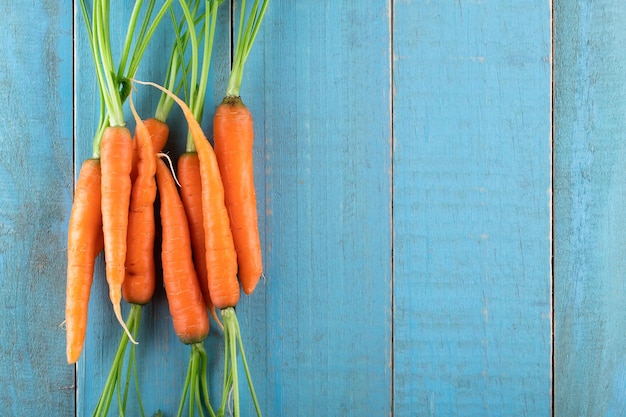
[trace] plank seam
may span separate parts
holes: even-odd
[[[395,310],[394,297],[394,279],[395,275],[394,266],[394,199],[394,157],[393,153],[395,136],[394,121],[394,17],[395,0],[389,0],[388,6],[389,8],[389,78],[389,112],[390,134],[389,162],[390,216],[390,328],[390,364],[391,368],[390,377],[390,417],[394,417],[395,391],[395,358],[394,354],[395,324],[394,314]]]
[[[555,317],[555,268],[554,261],[555,257],[554,244],[554,239],[555,235],[554,224],[555,211],[554,198],[555,166],[555,146],[554,142],[555,134],[555,118],[554,109],[555,91],[554,68],[555,46],[554,17],[555,13],[553,0],[549,0],[550,19],[550,37],[551,35],[550,52],[550,110],[551,136],[550,140],[551,166],[550,191],[549,199],[550,209],[550,226],[549,224],[550,236],[549,242],[550,248],[550,286],[551,340],[550,365],[551,394],[550,397],[550,413],[551,417],[555,417],[555,351],[556,341],[555,332],[556,328]]]
[[[71,57],[72,61],[71,65],[73,69],[71,74],[72,80],[72,167],[71,165],[72,177],[71,187],[72,195],[72,201],[76,183],[77,149],[76,145],[77,131],[76,123],[77,121],[76,88],[76,76],[77,70],[76,66],[77,46],[76,35],[77,37],[76,18],[76,3],[72,1],[71,9],[72,17],[71,21],[72,45],[73,52]],[[74,386],[73,393],[73,416],[78,417],[78,377],[77,364],[73,364],[73,381]]]

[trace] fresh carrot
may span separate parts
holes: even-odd
[[[198,4],[191,4],[181,1],[181,6],[187,24],[188,30],[184,37],[176,30],[180,45],[190,45],[190,50],[187,56],[188,64],[182,67],[190,69],[183,72],[183,85],[189,88],[184,91],[195,120],[200,124],[203,116],[214,37],[217,20],[217,10],[223,0],[214,0],[205,3],[204,23],[200,32],[196,32],[195,25]],[[190,224],[193,256],[206,305],[217,323],[222,327],[210,298],[206,262],[206,250],[203,221],[202,198],[202,186],[199,159],[192,136],[187,134],[186,152],[178,159],[178,177],[181,185],[180,192]],[[161,98],[173,104],[174,100],[170,98],[164,91]],[[202,57],[200,57],[199,46],[202,40]]]
[[[154,292],[155,284],[155,265],[153,256],[155,232],[154,205],[157,190],[155,178],[156,168],[156,157],[148,128],[137,114],[130,97],[131,109],[136,122],[135,149],[138,156],[137,167],[137,176],[132,186],[128,219],[126,264],[126,273],[122,287],[124,299],[129,303],[142,305],[149,302]]]
[[[100,199],[101,175],[100,162],[97,158],[84,161],[79,174],[68,229],[68,259],[66,293],[66,335],[67,343],[66,347],[67,361],[71,364],[76,362],[81,354],[85,338],[87,322],[87,312],[91,286],[93,279],[95,258],[102,249],[102,223],[100,207]]]
[[[246,0],[241,0],[240,15],[235,51],[224,100],[217,109],[214,118],[214,135],[215,151],[224,185],[225,201],[228,211],[237,254],[239,279],[244,292],[248,294],[253,292],[262,273],[262,263],[257,218],[253,171],[253,129],[252,116],[239,97],[245,63],[248,57],[270,0],[254,0],[250,8],[246,9]],[[241,352],[241,357],[257,416],[261,417],[261,413],[246,360],[239,324],[234,307],[221,310],[224,329],[225,349],[224,378],[222,403],[217,413],[221,415],[225,410],[228,397],[226,393],[232,392],[233,416],[240,417],[239,384],[237,366],[237,350]]]
[[[243,290],[247,295],[253,292],[263,272],[261,249],[258,226],[253,163],[253,147],[254,133],[252,116],[240,97],[240,91],[245,63],[248,57],[270,0],[263,0],[262,4],[257,0],[252,5],[246,22],[246,1],[242,0],[235,53],[224,99],[215,111],[213,128],[215,152],[224,184],[226,205],[229,213],[239,268],[238,275]]]
[[[197,152],[186,152],[179,157],[177,165],[177,175],[180,185],[180,192],[182,200],[189,223],[192,251],[197,274],[205,303],[208,308],[212,308],[208,285],[206,261],[206,255],[203,224],[202,195],[199,158]]]
[[[182,342],[192,346],[187,376],[178,412],[180,417],[189,391],[190,415],[193,415],[193,407],[197,404],[201,410],[203,401],[213,417],[214,415],[209,399],[207,377],[207,360],[203,342],[208,334],[210,324],[195,270],[192,255],[189,227],[184,208],[173,179],[165,163],[160,158],[157,162],[156,175],[160,199],[160,214],[162,229],[162,264],[164,285],[175,332]]]
[[[165,122],[153,117],[143,120],[143,122],[147,130],[152,143],[152,147],[155,154],[160,152],[166,145],[169,134],[169,127]],[[138,148],[137,133],[137,127],[135,133],[135,138],[133,141],[133,161],[131,173],[131,180],[133,184],[137,176],[137,167],[140,157]]]
[[[239,300],[240,291],[237,279],[237,260],[227,211],[224,202],[224,192],[214,151],[188,106],[179,98],[172,94],[171,98],[180,106],[188,123],[199,159],[202,190],[203,224],[205,236],[205,245],[207,269],[209,280],[209,291],[213,304],[220,309],[236,306]],[[134,80],[138,83],[152,86],[166,92],[166,88],[154,83]]]
[[[214,138],[214,147],[224,186],[225,202],[230,218],[230,222],[237,256],[239,281],[243,290],[247,294],[252,294],[263,272],[261,249],[258,226],[253,163],[253,120],[249,110],[243,103],[239,97],[226,97],[218,107],[215,114],[213,126]]]
[[[106,276],[109,287],[109,295],[114,311],[115,317],[128,334],[128,330],[121,315],[121,290],[125,275],[125,266],[127,243],[128,213],[130,202],[131,186],[130,173],[132,165],[132,140],[128,128],[110,126],[105,130],[101,141],[100,154],[102,171],[101,202],[106,270]]]
[[[175,332],[184,344],[191,344],[203,341],[207,336],[209,329],[208,317],[197,278],[191,251],[189,227],[184,208],[173,179],[166,164],[158,159],[156,173],[161,206],[160,211],[160,216],[162,227],[162,258],[163,280],[173,321]]]

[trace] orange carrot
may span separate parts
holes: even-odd
[[[66,353],[68,363],[72,364],[77,361],[82,351],[86,332],[88,304],[93,277],[95,258],[102,249],[102,224],[100,208],[100,198],[101,176],[100,161],[96,159],[87,159],[82,165],[76,186],[75,195],[69,222],[68,237],[68,257],[66,295]]]
[[[169,133],[169,126],[164,122],[156,118],[149,118],[143,121],[143,123],[147,129],[151,139],[154,153],[159,153],[166,145]],[[135,139],[133,142],[133,166],[131,172],[131,181],[134,182],[137,175],[137,166],[139,158],[139,154],[137,144],[137,130],[135,133]]]
[[[208,280],[206,262],[206,256],[201,191],[200,166],[198,156],[196,152],[186,152],[179,157],[178,162],[178,172],[177,176],[180,184],[180,193],[189,224],[193,258],[205,305],[216,322],[221,328],[221,323],[217,315],[215,307],[211,300],[208,285]]]
[[[225,202],[230,218],[230,223],[237,255],[239,280],[243,290],[247,294],[252,294],[263,272],[260,240],[258,228],[253,166],[253,120],[249,110],[243,103],[239,97],[226,97],[218,107],[214,117],[214,147],[224,186]]]
[[[132,141],[129,129],[119,126],[105,128],[100,145],[100,153],[102,174],[101,195],[101,202],[106,270],[106,276],[109,287],[109,295],[116,318],[128,335],[132,342],[136,343],[127,328],[121,314],[121,289],[125,274],[126,244],[131,186],[130,173],[132,165]]]
[[[137,176],[132,186],[129,212],[127,238],[126,273],[122,287],[122,293],[126,302],[142,305],[149,302],[154,292],[155,284],[155,266],[153,253],[155,232],[154,203],[156,196],[156,183],[155,179],[156,167],[156,157],[153,147],[153,143],[147,125],[140,119],[135,110],[131,99],[131,109],[136,121],[135,149],[138,156],[137,165]]]
[[[203,296],[206,305],[210,308],[211,304],[209,293],[207,275],[205,242],[203,224],[202,199],[202,191],[200,173],[200,165],[198,156],[196,152],[188,152],[183,154],[179,157],[177,166],[178,168],[177,175],[180,185],[180,193],[189,224],[192,250],[195,266]]]
[[[237,276],[237,260],[227,211],[224,202],[224,192],[214,151],[188,106],[179,98],[164,88],[155,83],[135,81],[139,83],[153,86],[168,94],[181,108],[188,123],[189,128],[199,159],[202,190],[203,224],[204,228],[207,269],[210,296],[213,303],[219,309],[236,306],[239,300],[240,292]]]
[[[189,228],[183,205],[170,172],[164,162],[158,159],[156,173],[161,206],[160,213],[162,228],[162,257],[163,279],[175,331],[180,340],[187,345],[202,342],[207,336],[209,329],[209,320],[197,278],[192,257]]]

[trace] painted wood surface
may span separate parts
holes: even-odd
[[[251,110],[256,122],[255,162],[260,220],[265,257],[265,278],[252,297],[243,297],[238,312],[261,406],[266,415],[308,416],[312,410],[324,415],[384,415],[390,412],[391,359],[390,102],[390,10],[384,3],[367,9],[355,3],[334,4],[314,3],[294,7],[292,2],[273,1],[247,66],[241,96]],[[162,290],[144,313],[145,330],[139,350],[144,408],[151,413],[159,408],[171,415],[178,403],[189,351],[173,335]],[[90,330],[85,352],[78,369],[78,415],[88,415],[96,403],[121,331],[111,316],[101,267],[90,305]],[[77,38],[77,97],[78,163],[89,156],[93,131],[98,108],[90,54],[83,35]],[[228,59],[228,9],[224,7],[218,43],[222,44],[215,57],[215,90],[207,107],[212,110],[224,94]],[[144,59],[139,78],[161,78],[165,69],[157,47]],[[182,151],[185,130],[178,111],[171,114],[175,127],[170,150],[175,157]],[[222,337],[215,331],[207,345],[217,355],[212,365],[214,388],[218,388]],[[142,109],[150,109],[150,99],[141,97],[144,87],[135,95]],[[128,20],[128,14],[116,13],[113,19],[121,25]],[[244,397],[248,416],[253,410],[248,397]],[[210,117],[203,123],[210,132]],[[356,22],[370,22],[364,28]],[[354,100],[363,95],[369,100]],[[363,63],[368,62],[365,77]]]
[[[520,2],[421,2],[396,1],[394,11],[394,132],[393,167],[394,283],[394,416],[549,416],[551,412],[551,343],[550,238],[551,132],[550,128],[551,64],[550,6],[548,1]]]
[[[625,226],[625,190],[624,172],[626,149],[624,140],[626,103],[625,75],[626,15],[622,1],[587,2],[583,1],[555,1],[555,8],[555,146],[555,220],[555,416],[624,416],[626,411],[626,322],[624,280]]]
[[[272,0],[246,69],[241,95],[255,117],[255,165],[262,243],[265,255],[265,277],[254,296],[242,298],[238,313],[257,391],[265,416],[505,416],[548,416],[551,411],[551,258],[550,254],[551,152],[551,10],[549,0],[518,3],[473,1],[444,2],[422,1],[315,2]],[[9,31],[0,33],[2,55],[19,57],[0,63],[0,84],[6,105],[0,132],[0,291],[3,307],[1,335],[0,406],[4,415],[90,415],[100,394],[121,330],[112,317],[100,258],[90,304],[89,331],[84,354],[76,369],[65,364],[63,321],[66,230],[75,172],[89,155],[99,108],[92,61],[78,4],[21,7],[0,2]],[[153,302],[144,308],[138,351],[138,368],[146,414],[161,409],[170,417],[176,409],[190,351],[173,334],[163,289],[159,286]],[[223,95],[229,65],[231,8],[228,1],[221,7],[204,127],[211,131],[211,113]],[[162,82],[165,70],[164,53],[172,44],[167,22],[155,36],[137,77]],[[214,330],[205,345],[212,355],[209,372],[216,400],[219,393],[222,335]],[[183,151],[186,129],[179,110],[173,109],[169,119],[173,133],[166,150],[175,158]],[[134,97],[141,115],[151,116],[159,94],[146,87],[138,87]],[[111,32],[123,35],[130,11],[114,9]],[[245,416],[254,414],[248,393],[243,390]],[[42,109],[46,116],[32,117],[32,108]],[[580,182],[561,184],[571,192]],[[32,21],[27,32],[19,22]],[[583,346],[596,346],[588,338]]]
[[[19,4],[3,0],[0,4],[0,23],[3,28],[0,34],[0,100],[2,109],[0,119],[0,414],[10,416],[52,415],[72,415],[74,410],[74,369],[64,361],[65,334],[62,327],[64,321],[66,229],[72,195],[72,41],[71,3],[26,1]]]

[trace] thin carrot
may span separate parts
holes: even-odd
[[[157,163],[156,174],[161,205],[160,216],[162,227],[162,257],[163,279],[173,321],[175,332],[184,344],[191,344],[203,341],[207,336],[209,329],[208,317],[197,278],[192,257],[189,228],[184,208],[173,179],[166,164],[159,159]]]
[[[131,186],[130,173],[132,165],[132,139],[128,129],[120,126],[115,127],[111,126],[105,129],[100,145],[100,154],[102,173],[101,196],[101,202],[106,269],[106,276],[109,287],[109,295],[116,318],[120,324],[128,334],[132,342],[136,343],[127,328],[121,314],[121,290],[125,275],[125,266],[127,243],[128,212],[130,202]]]
[[[73,364],[78,360],[83,348],[87,323],[87,311],[93,277],[95,258],[102,249],[102,222],[100,208],[100,199],[101,175],[100,162],[97,158],[84,161],[79,174],[68,229],[68,259],[66,293],[66,351],[68,363]]]
[[[179,98],[173,94],[169,93],[171,98],[180,106],[187,121],[199,157],[202,189],[203,224],[205,235],[205,244],[207,264],[207,272],[209,279],[209,291],[213,304],[220,309],[237,306],[240,294],[239,284],[237,280],[237,260],[227,211],[224,202],[224,191],[215,154],[202,129],[195,119],[189,107]],[[166,88],[154,83],[134,80],[138,83],[152,86],[166,92]]]
[[[189,223],[192,251],[197,274],[205,303],[209,309],[212,305],[209,293],[207,274],[205,241],[203,223],[202,200],[202,191],[200,173],[200,164],[197,152],[186,152],[179,157],[177,165],[177,175],[180,185],[180,192],[182,200]]]
[[[243,291],[247,294],[252,294],[263,272],[261,249],[258,226],[253,163],[253,120],[249,110],[243,103],[239,97],[226,97],[218,107],[215,114],[213,127],[214,137],[214,147],[224,186],[225,202],[230,218],[230,222],[239,266],[238,275]]]
[[[154,205],[157,190],[155,178],[156,168],[156,157],[153,147],[153,143],[148,127],[137,114],[132,102],[132,95],[130,99],[132,113],[136,122],[135,149],[138,156],[137,167],[137,176],[132,185],[128,218],[126,265],[126,274],[122,286],[123,297],[129,303],[142,305],[149,302],[154,292],[155,284],[155,265],[153,256],[155,232]]]
[[[208,408],[211,416],[215,416],[210,403],[207,378],[207,358],[203,343],[209,331],[209,320],[193,263],[189,227],[184,208],[173,179],[165,163],[158,159],[156,174],[161,206],[160,213],[162,228],[162,259],[163,279],[174,329],[181,342],[191,345],[191,350],[187,375],[177,415],[181,417],[188,392],[189,396],[190,415],[194,415],[194,406],[198,406],[202,415],[202,403]]]

